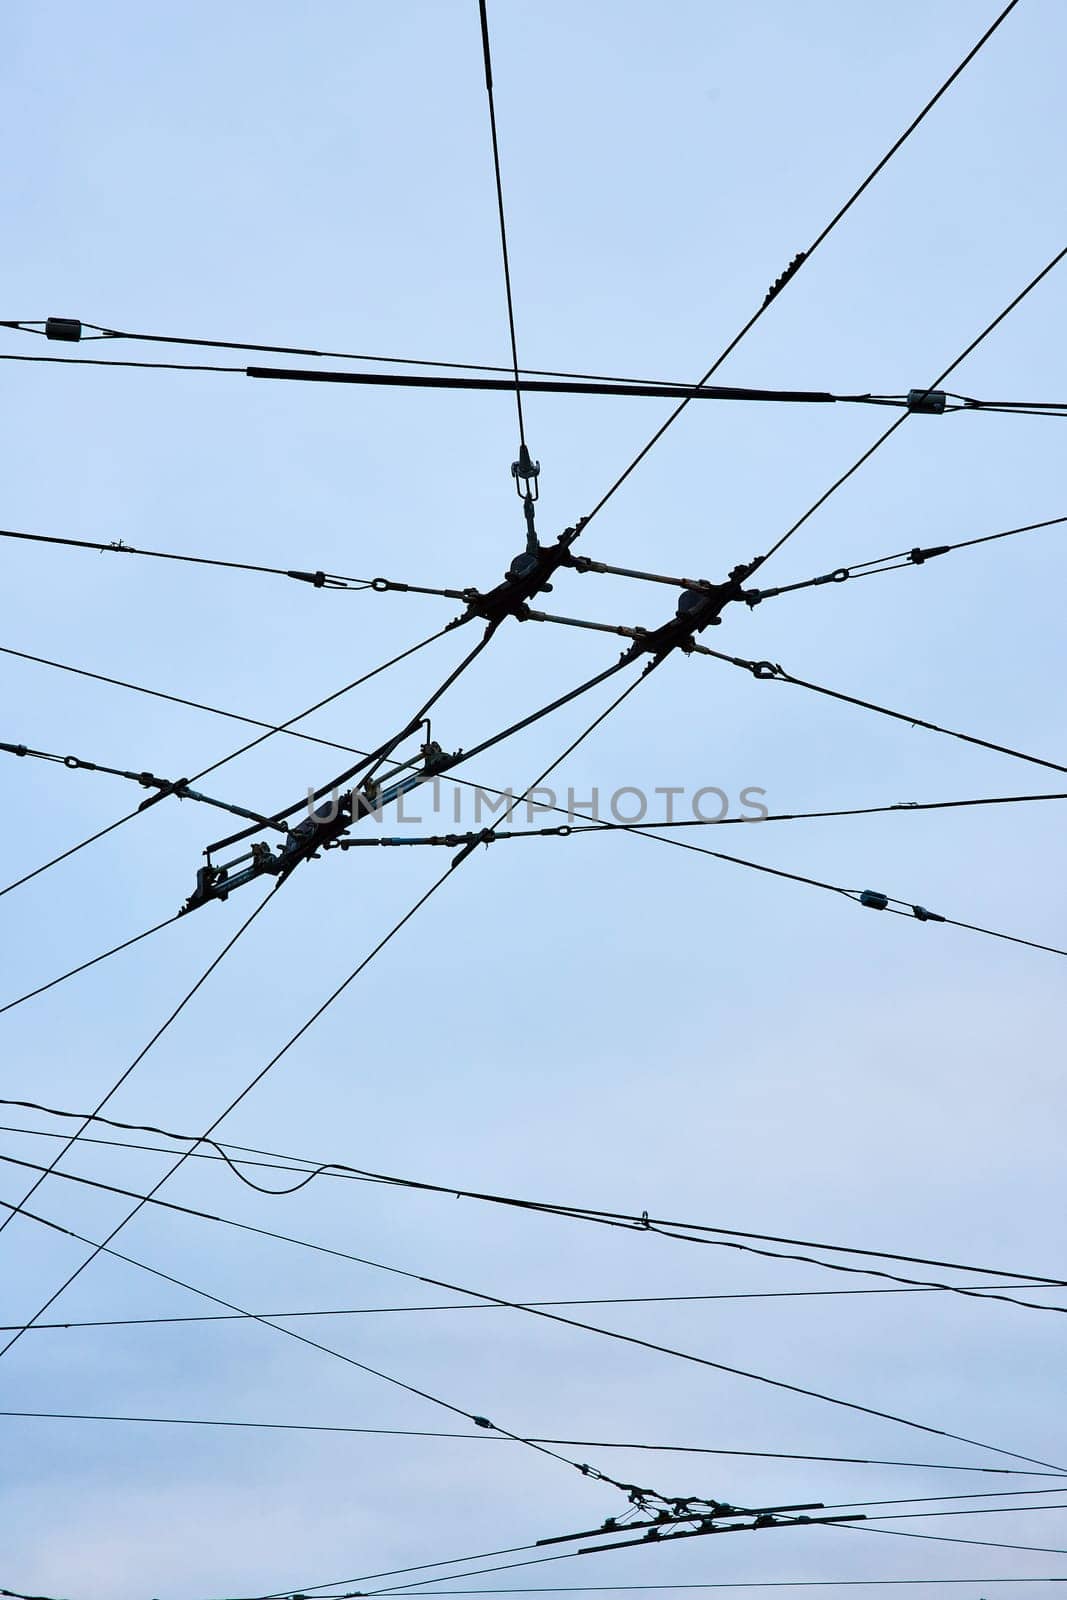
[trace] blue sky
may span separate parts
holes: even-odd
[[[503,845],[470,861],[222,1126],[230,1140],[456,1185],[1053,1274],[1062,1255],[1062,986],[1055,958],[950,928],[875,915],[815,890],[621,835]],[[467,3],[76,7],[68,1],[10,8],[1,113],[7,144],[5,317],[71,316],[123,328],[448,360],[506,362],[508,350],[476,5]],[[693,381],[993,19],[993,7],[952,0],[872,6],[496,0],[490,8],[520,354],[525,364]],[[80,370],[5,362],[6,528],[448,587],[492,586],[523,542],[509,397],[256,383],[235,374]],[[84,1600],[250,1595],[531,1540],[612,1515],[618,1496],[510,1443],[6,1419],[3,1586]],[[1026,0],[730,359],[723,382],[897,393],[930,382],[1062,246],[1062,6]],[[445,623],[449,602],[420,596],[322,593],[282,579],[6,543],[5,646],[262,719],[285,719]],[[715,647],[1056,761],[1062,746],[1062,538],[1054,527],[900,573],[728,611]],[[981,1452],[509,1311],[324,1318],[316,1338],[523,1434],[990,1464]],[[1062,1451],[1054,1316],[942,1294],[596,1307],[587,1320],[1053,1461]],[[561,787],[762,786],[774,811],[1055,790],[1054,775],[704,660],[672,658],[560,768]],[[686,1295],[851,1287],[815,1269],[322,1178],[288,1200],[258,1198],[213,1164],[188,1162],[168,1198],[509,1299]],[[441,851],[355,851],[301,869],[111,1103],[116,1118],[202,1130],[443,870]],[[450,1430],[445,1413],[252,1323],[27,1333],[2,1361],[0,1408]],[[771,544],[886,425],[881,410],[694,404],[592,525],[579,548],[597,560],[715,579]],[[697,841],[835,884],[881,889],[964,921],[1064,945],[1058,804],[735,827]],[[763,583],[1065,514],[1052,420],[964,414],[913,418],[764,569]],[[4,1097],[87,1110],[126,1066],[263,894],[256,885],[2,1018]],[[171,801],[1,900],[8,999],[177,911],[218,823],[205,809]],[[1059,1557],[812,1530],[610,1556],[549,1583],[1060,1576]],[[240,724],[4,656],[2,739],[177,778],[237,749]],[[454,1298],[364,1268],[150,1209],[121,1236],[129,1253],[255,1311],[418,1305]],[[928,1495],[1021,1483],[956,1474],[608,1450],[584,1453],[618,1478],[747,1504]],[[525,407],[546,539],[588,511],[664,416],[661,401],[532,396]],[[616,659],[610,637],[511,623],[434,713],[435,738],[469,746]],[[5,883],[119,817],[139,797],[116,779],[13,759],[4,769]],[[994,398],[1061,399],[1065,278],[1060,267],[956,374],[961,391]],[[302,724],[320,736],[366,748],[391,733],[469,649],[466,633],[445,639]],[[196,1314],[197,1299],[116,1261],[97,1261],[56,1305],[55,1320]],[[333,753],[277,737],[212,778],[222,797],[268,809],[333,776]],[[74,1244],[20,1218],[1,1237],[4,1322],[23,1322],[82,1257]],[[470,765],[472,779],[522,789],[611,701],[610,685]],[[564,573],[545,609],[653,627],[673,611],[670,589]],[[122,1201],[55,1178],[35,1198],[42,1215],[98,1239],[122,1214]],[[165,1169],[162,1156],[80,1145],[63,1169],[143,1192]],[[944,1521],[938,1532],[1060,1547],[1052,1512]],[[0,1152],[49,1159],[54,1140],[3,1131]],[[113,345],[79,353],[167,359],[165,347]],[[11,332],[2,353],[69,353]],[[17,1202],[28,1178],[10,1166],[0,1196]],[[57,1123],[12,1111],[5,1123],[55,1131]]]

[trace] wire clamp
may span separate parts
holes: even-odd
[[[907,411],[915,413],[940,415],[944,413],[946,408],[946,392],[941,390],[910,389],[906,398]]]
[[[863,890],[859,896],[859,905],[870,909],[883,910],[888,909],[889,903],[888,897],[884,892],[869,890]]]
[[[45,324],[45,335],[48,339],[69,342],[79,342],[82,337],[82,324],[80,320],[60,317],[48,317]]]

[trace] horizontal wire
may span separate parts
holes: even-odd
[[[316,573],[277,568],[272,566],[135,547],[120,541],[107,543],[64,537],[37,534],[8,529],[0,529],[0,538],[47,545],[92,550],[100,553],[123,554],[270,575],[276,575],[312,583],[314,587],[329,588],[352,585],[362,588],[373,588],[375,580],[350,577],[329,573]],[[315,578],[322,578],[321,582],[315,583]]]
[[[1067,256],[1067,245],[1050,260],[937,377],[925,392],[928,396],[967,359]],[[758,562],[760,567],[784,545],[837,490],[856,473],[859,469],[908,419],[910,412],[904,412],[818,498],[768,549]]]
[[[658,1233],[665,1229],[688,1229],[690,1234],[725,1235],[728,1243],[745,1240],[819,1250],[987,1276],[1010,1277],[1038,1287],[1067,1288],[1067,1280],[1002,1269],[779,1236],[772,1236],[690,1222],[650,1217],[647,1212],[627,1213],[469,1190],[453,1183],[443,1185],[361,1169],[339,1161],[322,1162],[229,1142],[199,1140],[211,1144],[231,1166],[230,1153],[303,1163],[301,1171],[313,1169],[316,1174],[374,1183],[478,1201],[609,1226],[620,1225],[631,1231]],[[96,1114],[90,1120],[124,1131],[143,1132],[194,1145],[198,1138],[151,1125],[128,1123]],[[55,1108],[31,1101],[0,1097],[0,1103],[60,1118],[82,1120],[84,1113]],[[911,1287],[944,1288],[963,1293],[961,1286],[918,1284],[905,1280]],[[845,1268],[862,1275],[890,1276],[867,1269]],[[699,1242],[677,1232],[668,1236],[687,1242]],[[816,1261],[808,1263],[829,1268],[831,1263]]]
[[[80,1421],[241,1429],[418,1438],[432,1438],[496,1444],[515,1442],[501,1435],[373,1427],[234,1419],[147,1416],[19,1410],[2,1410],[0,1416],[18,1419]],[[758,1451],[736,1451],[720,1448],[593,1440],[530,1437],[536,1442],[575,1447],[652,1451],[662,1453],[724,1455],[765,1459],[877,1466],[894,1466],[915,1469],[1024,1476],[1030,1478],[1061,1477],[1065,1474],[951,1464]],[[1062,1493],[1062,1487],[1032,1488],[1009,1491],[975,1491],[965,1496],[925,1496],[890,1502],[865,1501],[848,1503],[855,1506],[963,1498],[991,1498],[998,1494],[1024,1495]],[[450,1309],[481,1309],[476,1307],[454,1307]],[[268,1316],[284,1315],[279,1313],[262,1313]]]
[[[680,1592],[685,1591],[790,1589],[805,1588],[975,1584],[979,1588],[985,1584],[1022,1583],[1031,1584],[1067,1582],[1064,1576],[1034,1577],[983,1577],[977,1578],[944,1577],[926,1578],[783,1580],[688,1583],[605,1584],[593,1585],[486,1587],[473,1589],[421,1590],[421,1594],[427,1597],[524,1594],[576,1594],[630,1592]],[[320,1600],[351,1600],[351,1595],[320,1595]],[[16,1596],[14,1600],[48,1600],[38,1596]],[[9,1595],[13,1592],[0,1590],[0,1594]]]
[[[828,819],[856,816],[1028,803],[1053,800],[1067,800],[1066,792],[1061,792],[924,802],[902,802],[881,806],[842,808],[809,812],[771,813],[761,818],[677,819],[627,823],[596,822],[571,824],[564,830],[569,834],[604,832],[653,832],[657,830],[799,820]],[[176,915],[86,961],[0,1007],[0,1015],[28,1001],[178,921]],[[391,838],[343,841],[342,849],[424,843],[445,844],[457,842],[457,836],[449,835],[430,840]],[[1030,945],[1031,941],[946,918],[952,924],[995,937]],[[559,833],[559,829],[544,830],[500,831],[493,837],[504,840],[537,836],[542,833]],[[446,780],[498,795],[505,792],[445,774]],[[408,762],[395,770],[416,769]]]
[[[365,1266],[446,1291],[475,1297],[555,1323],[789,1392],[937,1436],[1058,1472],[1065,1470],[1057,1464],[1029,1456],[892,1413],[687,1352],[666,1345],[518,1302],[344,1251],[161,1199],[154,1189],[143,1195],[116,1185],[78,1175],[57,1171],[51,1175],[80,1185],[137,1199],[139,1208],[145,1204],[216,1223]],[[0,1160],[6,1164],[48,1172],[36,1164],[2,1153]],[[466,1411],[418,1390],[422,1398],[428,1398],[457,1414],[471,1417]],[[497,1431],[551,1455],[552,1451],[499,1427]],[[281,1329],[293,1337],[303,1337],[291,1329]]]
[[[363,372],[285,367],[222,365],[66,356],[7,354],[0,354],[0,361],[147,370],[226,373],[257,379],[367,386],[483,392],[516,392],[515,378],[436,376],[425,374]],[[806,404],[857,404],[899,408],[905,417],[913,410],[906,396],[878,396],[867,393],[838,394],[819,390],[788,390],[740,386],[711,386],[704,380],[695,384],[683,384],[605,379],[578,381],[529,377],[520,379],[519,393],[679,399],[684,406],[697,399],[767,403]],[[947,408],[964,413],[980,409],[1016,414],[1054,415],[1055,402],[1035,404],[1041,409],[1008,403],[997,405],[976,401],[971,406]]]

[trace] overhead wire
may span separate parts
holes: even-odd
[[[797,404],[837,404],[891,407],[907,413],[931,408],[913,405],[908,395],[883,396],[870,393],[841,393],[810,389],[802,390],[744,386],[716,386],[607,378],[576,381],[561,379],[460,377],[250,365],[246,366],[7,354],[0,354],[0,360],[124,369],[226,373],[262,380],[349,385],[365,387],[484,392],[534,393],[583,396],[681,399],[683,406],[694,400]],[[937,414],[985,411],[999,414],[1067,417],[1067,407],[1058,403],[998,404],[975,400],[966,405],[939,404]],[[374,581],[324,574],[325,587],[375,588]],[[224,562],[207,562],[308,580],[314,575],[273,568]],[[150,554],[112,543],[95,548]],[[81,541],[56,539],[43,542],[77,544]],[[912,394],[928,396],[933,390],[914,390]]]
[[[761,818],[735,817],[688,819],[660,819],[629,823],[599,822],[571,824],[553,828],[497,832],[496,839],[534,838],[541,835],[625,832],[658,832],[662,830],[716,827],[742,824],[821,819],[941,810],[1067,800],[1067,791],[925,802],[899,802],[888,805],[829,809],[809,812],[769,813]],[[0,1016],[180,920],[177,914],[0,1006]],[[338,846],[344,851],[358,846],[385,847],[426,844],[449,846],[475,835],[450,834],[428,838],[385,836],[376,839],[344,840]],[[506,792],[448,774],[441,774],[448,782],[467,785],[506,799]],[[994,930],[972,928],[987,935],[1030,944]],[[417,770],[411,762],[403,765],[403,769]]]
[[[110,1422],[245,1429],[452,1440],[482,1443],[512,1443],[507,1436],[481,1431],[469,1433],[394,1428],[249,1420],[187,1418],[9,1410],[0,1413],[13,1419]],[[579,1448],[616,1449],[674,1454],[690,1454],[897,1468],[1033,1478],[1063,1478],[1065,1473],[949,1463],[903,1461],[891,1459],[729,1449],[715,1447],[543,1437],[530,1435],[533,1442]],[[278,1317],[286,1313],[231,1313],[232,1320],[247,1320],[248,1316]],[[1062,1492],[1051,1488],[1047,1491],[1025,1490],[1018,1493]]]
[[[350,577],[331,573],[287,569],[226,559],[136,547],[121,541],[101,542],[0,528],[0,538],[44,545],[91,550],[99,553],[126,554],[161,560],[267,575],[274,575],[300,580],[317,588],[334,589],[374,589],[376,580]],[[463,598],[460,593],[446,597]]]
[[[723,653],[698,644],[694,649],[695,653],[709,656],[749,672],[758,681],[774,681],[788,683],[820,695],[917,727],[1056,772],[1067,773],[1067,766],[1019,749],[942,726],[911,713],[904,713],[796,676],[777,663],[766,661],[752,661]]]
[[[202,1136],[203,1141],[209,1140],[223,1120],[236,1108],[322,1015],[367,967],[469,857],[470,852],[462,852],[449,863],[445,870],[376,944],[369,953],[332,992],[300,1027],[215,1118]],[[177,1210],[171,1203],[158,1200],[158,1191],[184,1164],[192,1152],[188,1150],[180,1154],[177,1158],[146,1194],[138,1196],[135,1205],[110,1231],[104,1240],[92,1245],[91,1252],[23,1325],[13,1332],[0,1349],[0,1359],[6,1354],[23,1335],[101,1253],[121,1254],[113,1250],[113,1241],[128,1223],[149,1203],[161,1204]],[[443,1404],[456,1414],[466,1416],[478,1426],[487,1427],[505,1435],[513,1440],[579,1471],[584,1476],[614,1483],[607,1475],[589,1465],[572,1461],[547,1445],[537,1444],[483,1418],[471,1414],[409,1385],[401,1385],[438,1404]],[[647,674],[647,669],[641,678],[636,679],[571,742],[566,749],[535,781],[535,785],[541,783],[567,755],[575,749],[628,697]],[[283,1333],[309,1344],[315,1343],[293,1329],[256,1318],[266,1326],[278,1326]],[[24,1210],[25,1201],[12,1208],[8,1202],[2,1202],[12,1215],[18,1213],[28,1217],[33,1215]],[[242,927],[235,939],[274,896],[272,891]],[[48,1173],[55,1171],[56,1163],[61,1157],[62,1152],[38,1180],[38,1185]],[[242,1311],[242,1307],[220,1300],[229,1310]],[[64,1150],[68,1149],[77,1137],[76,1133]],[[63,1173],[58,1176],[69,1177],[73,1175]],[[490,636],[491,628],[487,631],[486,640]]]
[[[274,897],[273,890],[253,911],[223,945],[221,949],[126,1068],[122,1072],[91,1112],[78,1118],[80,1125],[65,1141],[50,1163],[35,1178],[17,1206],[8,1207],[8,1213],[0,1222],[0,1235],[49,1175],[68,1176],[57,1172],[58,1164],[73,1147],[81,1136],[177,1019],[210,977]],[[1,1359],[25,1330],[17,1329],[0,1349]]]
[[[927,1433],[1057,1472],[1067,1470],[1056,1464],[876,1408],[714,1360],[650,1340],[597,1325],[426,1274],[418,1273],[333,1247],[318,1244],[191,1207],[159,1199],[157,1191],[175,1169],[176,1165],[144,1196],[119,1186],[69,1173],[56,1173],[58,1177],[92,1188],[138,1199],[138,1204],[105,1240],[105,1247],[132,1216],[146,1204],[152,1203],[166,1210],[217,1223],[364,1266],[453,1293],[470,1296],[555,1323],[748,1380]],[[36,1165],[3,1153],[0,1162],[29,1168]],[[0,1357],[20,1335],[21,1329],[0,1350]]]
[[[505,286],[520,445],[524,450],[526,445],[514,307],[502,182],[486,0],[479,0],[479,16],[490,128],[503,272]]]
[[[646,1211],[629,1213],[471,1190],[456,1183],[439,1184],[357,1168],[346,1163],[283,1155],[277,1152],[178,1133],[152,1125],[123,1122],[94,1113],[90,1119],[120,1130],[147,1133],[188,1144],[209,1143],[230,1167],[250,1155],[303,1164],[299,1171],[375,1183],[455,1198],[470,1199],[562,1218],[627,1228],[644,1234],[675,1230],[665,1236],[687,1241],[682,1229],[690,1234],[723,1236],[730,1241],[780,1244],[792,1247],[875,1259],[990,1277],[1009,1277],[1023,1281],[1015,1287],[1067,1288],[1067,1279],[934,1258],[923,1258],[896,1252],[757,1233],[694,1222],[653,1217]],[[81,1120],[85,1114],[43,1105],[33,1101],[0,1098],[0,1104],[29,1109],[60,1118]],[[944,1289],[942,1284],[913,1284],[911,1280],[896,1280],[916,1287]],[[815,1261],[806,1263],[822,1267],[829,1263]],[[862,1275],[874,1275],[864,1268]]]
[[[1014,527],[985,535],[924,548],[920,546],[864,561],[839,566],[824,574],[765,590],[748,591],[743,597],[750,606],[763,603],[766,599],[801,590],[846,582],[851,579],[879,575],[885,572],[924,567],[930,560],[944,554],[1011,537],[1027,532],[1067,523],[1067,517],[1058,517]],[[685,580],[666,580],[675,582],[681,587],[687,587]]]
[[[757,570],[788,541],[833,494],[859,470],[905,422],[912,413],[905,411],[861,454],[769,548],[752,566],[751,571]],[[1067,255],[1067,245],[1056,254],[933,381],[925,392],[928,396],[979,347],[995,330],[1041,283]]]
[[[485,1595],[532,1594],[580,1594],[626,1592],[681,1592],[686,1591],[787,1589],[931,1585],[935,1586],[973,1584],[979,1589],[986,1584],[1018,1583],[1033,1584],[1067,1582],[1067,1578],[1060,1576],[995,1577],[967,1578],[942,1576],[930,1578],[829,1579],[809,1580],[724,1581],[701,1583],[668,1583],[532,1586],[501,1588],[482,1587],[475,1589],[421,1590],[421,1595],[431,1597]],[[320,1595],[320,1600],[350,1600],[349,1596]],[[14,1600],[47,1600],[37,1596],[16,1596]],[[0,1595],[13,1593],[0,1590]]]
[[[703,374],[697,387],[704,386],[762,317],[787,284],[793,279],[842,220],[1015,8],[1019,0],[1009,0],[1009,4],[1003,9],[858,187],[827,223],[809,247],[796,255],[768,292],[763,302]],[[684,398],[597,502],[586,519],[586,524],[601,511],[687,407],[689,400]]]
[[[452,628],[449,624],[430,635],[302,711],[278,726],[266,725],[267,731],[196,773],[189,781],[194,782],[220,769],[231,761],[264,743],[269,738],[358,687],[444,636]],[[141,809],[137,808],[29,872],[0,888],[0,898],[91,845],[141,814]],[[0,652],[15,655],[23,654],[0,647]],[[87,676],[81,669],[63,668]],[[38,658],[28,658],[40,660],[42,664],[57,665]]]
[[[607,1216],[581,1216],[543,1204],[531,1207],[545,1214],[576,1220],[593,1221],[634,1231],[655,1233],[684,1242],[738,1250],[768,1259],[794,1261],[832,1271],[886,1279],[911,1289],[936,1290],[984,1300],[996,1300],[1023,1308],[1067,1314],[1067,1307],[1028,1301],[990,1289],[974,1289],[948,1284],[906,1278],[874,1268],[850,1266],[736,1243],[715,1238],[695,1237]],[[526,1310],[531,1309],[530,1304],[514,1305],[509,1301],[498,1301],[477,1291],[442,1283],[424,1276],[407,1272],[308,1241],[192,1207],[180,1206],[150,1197],[155,1204],[310,1250],[333,1254],[438,1287],[443,1287],[487,1301],[492,1304]],[[271,1189],[252,1182],[240,1172],[238,1163],[213,1141],[204,1141],[210,1143],[233,1173],[258,1193],[275,1198],[286,1197],[299,1191],[315,1178],[324,1175],[328,1169],[322,1168],[304,1172],[299,1182],[283,1190]],[[90,1178],[68,1173],[54,1173],[70,1181],[123,1194],[131,1198],[141,1198],[131,1191]],[[47,1174],[54,1170],[1,1152],[0,1161]],[[1042,1285],[1048,1288],[1065,1288],[1067,1281]],[[401,1181],[402,1186],[417,1188],[433,1186]],[[478,1197],[505,1204],[512,1203],[500,1197]],[[353,1174],[339,1171],[329,1175],[349,1177]],[[453,1191],[457,1198],[465,1197],[466,1191]],[[193,1158],[195,1145],[186,1154],[186,1158]],[[172,1150],[158,1153],[174,1155]]]
[[[357,1360],[351,1356],[280,1323],[271,1321],[262,1314],[245,1310],[235,1303],[115,1248],[107,1241],[97,1243],[85,1235],[25,1209],[0,1199],[0,1206],[20,1214],[46,1228],[92,1248],[93,1254],[88,1260],[101,1253],[124,1262],[171,1284],[228,1309],[241,1317],[275,1330],[300,1343],[337,1359],[348,1365],[464,1418],[476,1425],[481,1425],[476,1415],[423,1389]],[[504,1440],[529,1445],[543,1454],[555,1457],[568,1465],[578,1466],[548,1448],[496,1424],[489,1424]],[[614,1481],[587,1465],[582,1474],[611,1483]],[[29,1323],[21,1331],[28,1331]]]

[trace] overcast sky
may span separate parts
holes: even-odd
[[[937,924],[881,915],[823,891],[619,833],[503,843],[470,859],[222,1125],[220,1138],[438,1183],[1006,1269],[1062,1276],[1062,970],[1055,956]],[[506,363],[508,343],[476,0],[155,6],[20,1],[8,9],[0,109],[7,148],[4,318],[75,317],[123,329],[428,359]],[[985,30],[995,6],[973,0],[735,4],[722,0],[493,0],[490,12],[520,355],[527,366],[694,381]],[[0,1409],[458,1432],[469,1440],[4,1417],[3,1587],[76,1600],[197,1600],[304,1588],[588,1528],[625,1508],[619,1492],[253,1321],[29,1331],[2,1361]],[[448,588],[492,587],[523,543],[510,396],[256,383],[236,373],[78,369],[4,362],[6,528]],[[1062,4],[1025,0],[729,360],[722,382],[896,394],[930,383],[1063,246]],[[624,1481],[751,1506],[1048,1488],[1047,1478],[617,1449],[618,1442],[1022,1468],[1006,1457],[508,1309],[315,1318],[290,1327],[517,1435],[605,1442],[561,1451]],[[406,594],[330,593],[274,577],[7,542],[4,647],[271,722],[290,717],[451,620],[455,602]],[[1052,527],[889,575],[730,608],[709,643],[860,697],[1056,761],[1063,753],[1062,534]],[[1056,1316],[944,1293],[603,1305],[564,1314],[1048,1462],[1065,1461]],[[1057,775],[701,658],[672,657],[558,769],[560,792],[666,787],[762,788],[773,812],[1056,791]],[[219,1163],[192,1160],[164,1190],[166,1199],[511,1301],[756,1294],[879,1287],[813,1267],[323,1176],[288,1200],[256,1196]],[[432,849],[333,852],[297,871],[108,1105],[113,1117],[196,1134],[211,1122],[431,885],[450,857]],[[716,580],[772,544],[892,419],[881,409],[695,403],[587,530],[581,553],[619,565]],[[847,888],[872,888],[982,927],[1065,946],[1059,804],[692,829],[679,838]],[[1053,420],[992,414],[913,418],[767,565],[761,585],[1067,514]],[[971,1600],[993,1579],[1067,1578],[1062,1510],[871,1525],[1046,1548],[1054,1553],[919,1542],[830,1528],[638,1550],[481,1579],[475,1586],[953,1578]],[[86,1112],[129,1064],[265,894],[260,882],[2,1017],[3,1097]],[[171,799],[3,898],[4,1002],[174,914],[228,817]],[[202,770],[254,735],[246,725],[5,655],[0,739],[173,779]],[[464,1296],[150,1206],[116,1247],[247,1311],[282,1312],[464,1304]],[[435,739],[467,748],[615,661],[621,640],[511,621],[432,714]],[[529,395],[526,433],[543,472],[537,524],[545,541],[589,511],[667,412],[662,400]],[[133,810],[141,791],[112,777],[4,757],[4,884]],[[961,392],[996,399],[1063,400],[1064,266],[952,376]],[[316,736],[367,750],[401,726],[475,641],[467,628],[301,723]],[[198,1315],[219,1307],[123,1261],[98,1258],[44,1321]],[[269,811],[334,776],[339,753],[282,735],[203,781],[220,798]],[[23,1324],[88,1252],[21,1217],[0,1238],[4,1324]],[[623,677],[471,763],[467,777],[521,791],[609,704]],[[649,628],[672,615],[675,590],[564,572],[544,609]],[[38,1215],[99,1241],[130,1202],[54,1176],[30,1203]],[[143,1194],[167,1168],[164,1155],[80,1143],[61,1168]],[[46,1163],[70,1123],[3,1105],[2,1156]],[[61,346],[7,332],[0,353],[200,361],[199,353],[135,344]],[[33,1171],[8,1165],[0,1198],[21,1201]],[[423,794],[409,833],[447,830]]]

